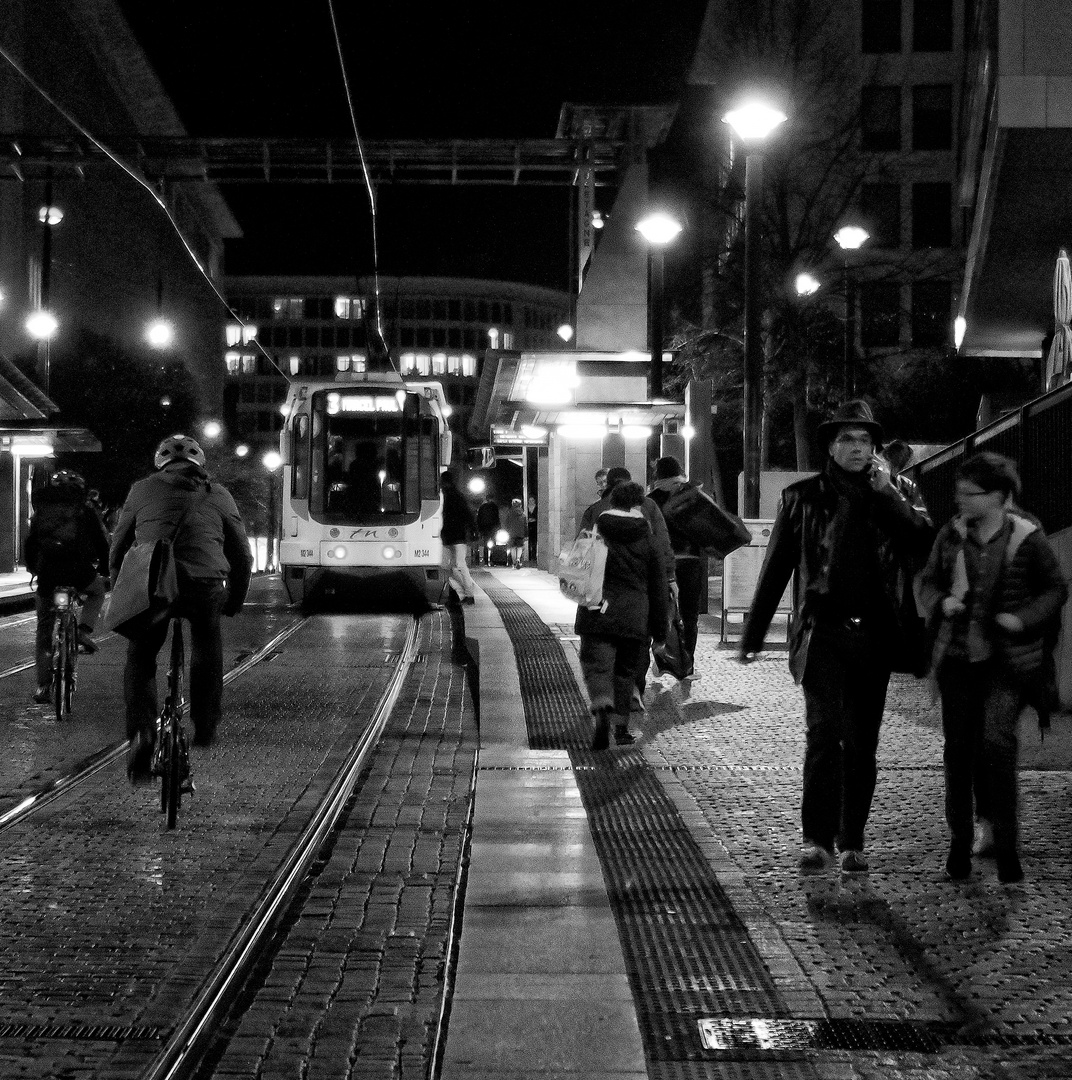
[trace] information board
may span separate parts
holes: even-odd
[[[727,612],[747,612],[752,603],[773,525],[773,520],[763,519],[745,519],[744,523],[752,535],[749,545],[740,548],[725,557],[723,564],[722,603],[722,631],[724,640]],[[792,579],[778,604],[777,613],[790,614],[792,610]]]

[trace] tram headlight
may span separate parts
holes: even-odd
[[[385,560],[390,561],[402,558],[402,552],[399,548],[389,545],[382,548],[382,555]]]
[[[57,590],[53,596],[53,605],[56,610],[61,611],[65,611],[69,606],[69,602],[70,598],[68,592]]]
[[[347,549],[342,545],[329,549],[328,553],[329,557],[341,560],[347,555]]]

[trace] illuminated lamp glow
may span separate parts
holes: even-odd
[[[453,413],[453,409],[449,404],[445,404],[442,410],[444,418],[449,418]]]
[[[282,463],[282,456],[276,451],[267,451],[262,458],[262,463],[266,469],[272,472],[279,468]]]
[[[565,342],[569,342],[574,337],[574,331],[572,326],[567,323],[563,323],[556,330],[557,335]]]
[[[392,546],[385,546],[382,550],[382,555],[385,560],[389,561],[401,558],[402,554],[401,550]]]
[[[468,481],[467,488],[473,494],[483,494],[486,489],[486,483],[484,479],[480,477],[473,477]]]
[[[235,454],[240,458],[246,457],[250,451],[250,447],[246,444],[242,443],[235,447]]]
[[[175,334],[173,323],[165,319],[159,318],[152,321],[146,329],[146,339],[153,348],[167,348],[174,342]]]
[[[65,590],[56,590],[53,595],[53,605],[58,610],[65,610],[69,607],[70,601],[70,594]]]
[[[721,120],[731,126],[740,139],[747,141],[756,141],[764,139],[782,123],[787,120],[786,115],[778,110],[758,102],[751,102],[724,115]]]
[[[43,224],[54,226],[62,222],[64,214],[63,210],[56,206],[40,206],[38,213],[38,220]]]
[[[5,297],[4,293],[1,289],[0,292],[0,307],[2,307]]]
[[[623,438],[633,440],[646,439],[651,436],[651,428],[640,425],[623,425],[621,431]]]
[[[696,432],[693,426],[688,424],[686,424],[681,427],[680,432],[681,436],[686,440],[690,440],[695,436]]]
[[[655,245],[664,245],[673,241],[682,229],[681,223],[665,212],[658,211],[648,215],[634,226],[635,230],[640,233],[647,243]]]
[[[499,529],[495,534],[495,542],[500,545],[504,545],[507,544],[510,538],[510,534],[504,529]]]
[[[25,325],[28,332],[35,338],[39,340],[48,340],[54,335],[58,328],[58,321],[51,313],[45,310],[39,310],[32,313],[27,319]]]
[[[285,418],[289,417],[290,413],[290,404],[284,403],[279,406],[279,413]]]
[[[954,338],[955,348],[959,351],[965,337],[967,325],[966,319],[962,316],[957,316],[954,321]]]
[[[25,458],[54,456],[54,449],[51,444],[43,442],[13,441],[10,447],[10,451],[13,456]]]
[[[329,550],[328,553],[329,557],[341,560],[347,555],[347,549],[342,546],[338,546]]]
[[[539,426],[529,425],[523,425],[521,429],[522,436],[527,439],[543,439],[547,434],[547,429]]]
[[[594,229],[602,229],[605,224],[605,220],[602,214],[599,210],[593,210],[591,216],[591,224]]]
[[[556,379],[542,377],[534,379],[530,382],[526,392],[526,401],[535,404],[548,404],[555,405],[569,403],[573,398],[572,392],[565,379],[560,378]]]
[[[843,250],[858,250],[871,236],[864,227],[848,225],[840,228],[834,235],[834,239]]]
[[[557,433],[561,436],[578,440],[589,440],[602,439],[607,433],[608,428],[604,425],[590,424],[567,424],[557,427]]]
[[[214,420],[210,420],[203,425],[202,432],[204,436],[209,439],[215,439],[221,434],[222,428],[219,422]]]
[[[802,272],[795,277],[795,289],[798,295],[803,296],[809,296],[817,292],[820,287],[820,281],[811,274],[806,272]]]

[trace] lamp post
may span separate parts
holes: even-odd
[[[27,320],[26,329],[38,341],[36,369],[39,387],[47,396],[50,388],[50,342],[58,327],[57,321],[50,311],[50,294],[52,229],[62,221],[64,216],[62,209],[52,204],[52,183],[50,178],[46,183],[43,205],[39,208],[38,217],[42,227],[41,264],[40,271],[40,306]]]
[[[651,360],[649,379],[649,401],[663,397],[662,364],[664,333],[664,250],[666,245],[674,240],[682,228],[681,223],[665,212],[657,211],[648,215],[636,224],[635,228],[648,244],[649,289],[648,294],[648,317]]]
[[[723,119],[747,146],[745,174],[745,264],[744,319],[745,323],[743,429],[744,474],[743,517],[757,519],[760,511],[760,477],[763,374],[761,332],[762,311],[760,273],[760,212],[762,201],[762,153],[757,147],[773,130],[787,119],[784,113],[760,103],[750,103],[725,115]]]
[[[276,500],[275,493],[276,483],[275,474],[282,463],[281,455],[275,450],[264,453],[262,463],[268,472],[268,489],[269,493],[268,514],[268,527],[266,565],[266,570],[273,571],[277,568],[275,553],[276,521]]]
[[[855,394],[855,311],[856,307],[855,280],[849,272],[849,252],[860,248],[869,238],[869,234],[863,227],[852,225],[844,225],[833,235],[843,254],[843,286],[845,294],[846,312],[845,316],[843,358],[843,396],[847,399]]]

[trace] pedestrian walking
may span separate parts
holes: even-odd
[[[657,504],[650,497],[643,497],[639,508],[652,530],[656,549],[663,561],[664,574],[672,597],[677,601],[676,561],[664,518]],[[629,470],[622,466],[615,466],[607,470],[605,494],[585,510],[582,516],[579,532],[592,531],[600,515],[611,507],[611,495],[616,484],[633,482]],[[649,665],[649,650],[645,649],[639,654],[631,708],[633,712],[645,712],[644,695],[646,691],[646,677]],[[656,640],[662,641],[666,634],[665,628],[656,636]]]
[[[627,727],[636,669],[651,637],[660,642],[665,635],[668,613],[668,590],[664,558],[659,550],[652,529],[641,509],[644,498],[640,485],[628,481],[615,484],[610,492],[610,505],[596,518],[597,531],[608,547],[602,590],[603,602],[599,609],[578,608],[574,629],[581,639],[580,660],[594,719],[593,751],[608,748],[612,720],[618,744],[629,744],[634,740]]]
[[[684,628],[683,643],[690,658],[694,657],[698,632],[698,621],[704,588],[707,584],[705,577],[705,565],[699,546],[683,531],[668,521],[667,530],[675,561],[675,578],[678,588],[678,611]],[[649,496],[661,509],[671,497],[688,488],[697,486],[686,478],[681,463],[674,456],[665,456],[657,460],[655,467],[655,481]],[[686,678],[692,674],[691,663]]]
[[[538,526],[537,503],[535,497],[529,495],[527,507],[527,531],[528,549],[527,554],[530,564],[536,565],[538,552]]]
[[[501,526],[499,507],[489,493],[478,508],[476,516],[477,527],[481,542],[481,562],[485,565],[491,565],[491,548],[494,543],[496,535]]]
[[[509,557],[509,564],[516,569],[521,569],[528,525],[528,521],[520,498],[513,498],[503,517],[503,527],[508,535]]]
[[[877,778],[877,744],[891,670],[925,674],[924,640],[912,590],[912,578],[925,561],[935,534],[925,508],[909,501],[891,481],[888,464],[875,452],[881,448],[882,430],[865,400],[846,402],[818,431],[827,448],[827,461],[820,473],[790,485],[783,492],[740,645],[739,659],[747,663],[763,648],[766,632],[790,578],[794,578],[794,611],[789,640],[789,668],[805,694],[806,736],[801,814],[804,848],[799,862],[802,873],[818,873],[834,865],[836,843],[843,873],[865,873],[864,836]]]
[[[115,530],[109,558],[112,582],[116,580],[129,547],[171,538],[177,571],[178,597],[174,611],[191,623],[190,714],[194,729],[194,746],[207,746],[213,743],[222,712],[223,666],[221,615],[232,617],[240,612],[249,588],[252,558],[242,521],[232,497],[225,487],[209,480],[204,451],[193,438],[177,434],[162,440],[153,458],[156,472],[132,485]],[[123,682],[127,734],[131,741],[128,759],[128,776],[134,784],[148,780],[155,739],[157,657],[169,629],[168,619],[160,619],[129,641]]]
[[[443,552],[443,566],[448,572],[448,582],[453,588],[461,604],[474,605],[476,587],[467,564],[468,541],[477,531],[475,518],[467,501],[457,489],[454,478],[449,472],[444,471],[440,477],[440,487],[443,499],[443,522],[441,528],[441,537]]]
[[[1045,656],[1048,632],[1069,594],[1057,558],[1039,525],[1012,506],[1021,488],[1015,464],[1001,455],[981,451],[960,464],[955,479],[956,514],[939,533],[922,576],[921,599],[933,635],[932,670],[941,699],[944,742],[945,810],[951,839],[945,870],[952,880],[970,876],[973,835],[973,792],[980,802],[979,816],[991,824],[998,879],[1011,884],[1024,878],[1018,850],[1017,720],[1036,683],[1047,676]]]

